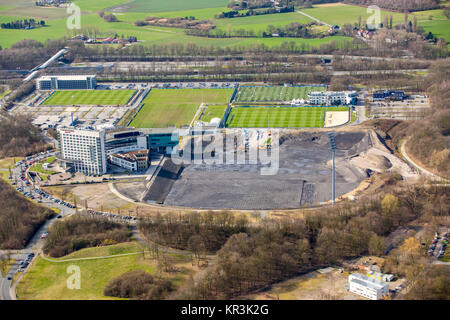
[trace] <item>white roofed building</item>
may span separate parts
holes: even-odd
[[[97,80],[96,79],[96,75],[52,75],[48,76],[44,76],[40,77],[36,80],[37,84],[37,88],[40,90],[78,90],[95,89]]]
[[[372,300],[378,300],[385,296],[389,295],[389,285],[385,282],[379,280],[375,278],[373,278],[357,273],[353,273],[348,277],[349,291],[362,296]]]

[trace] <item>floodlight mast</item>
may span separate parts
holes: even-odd
[[[335,134],[334,132],[329,132],[331,133],[328,133],[330,148],[332,152],[332,203],[334,206],[335,202],[335,152],[337,148]]]

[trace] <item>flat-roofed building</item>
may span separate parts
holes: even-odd
[[[342,92],[334,91],[313,91],[308,94],[309,98],[309,103],[313,105],[351,105],[356,104],[357,100],[357,93],[353,91],[340,91]]]
[[[175,146],[179,145],[179,134],[177,130],[172,128],[153,128],[149,129],[142,129],[148,138],[148,150],[156,152],[163,154],[170,154]]]
[[[59,150],[60,152],[58,157],[63,167],[64,167],[75,172],[81,172],[87,175],[101,175],[107,173],[107,168],[105,146],[105,130],[81,129],[64,127],[57,130],[58,136]]]
[[[109,155],[108,160],[113,164],[130,171],[138,171],[147,169],[149,164],[149,151],[145,149],[146,150],[141,150],[133,151],[125,153],[117,153]]]
[[[105,136],[105,143],[106,155],[108,156],[114,153],[121,153],[133,151],[137,150],[148,149],[148,144],[147,137],[144,133],[137,129],[133,128],[122,128],[118,129],[107,130]]]
[[[97,81],[96,79],[96,75],[51,75],[39,77],[36,81],[37,83],[37,88],[40,90],[78,90],[95,89]]]
[[[349,286],[349,291],[367,298],[373,300],[378,300],[385,296],[389,295],[389,285],[386,283],[375,278],[371,278],[367,276],[358,273],[354,273],[349,276],[348,282]]]

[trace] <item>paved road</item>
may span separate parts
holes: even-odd
[[[401,153],[406,160],[412,165],[422,174],[433,180],[447,182],[445,183],[449,183],[450,181],[435,174],[420,166],[410,158],[406,151],[406,147],[405,147],[408,140],[405,139],[401,144],[400,149]]]
[[[24,249],[20,250],[14,250],[15,254],[12,254],[12,258],[25,261],[28,255],[33,252],[36,254],[38,252],[42,249],[45,240],[39,238],[44,232],[48,231],[51,225],[59,219],[54,218],[47,221],[41,226],[28,243]],[[11,286],[12,280],[8,280],[8,277],[12,278],[19,268],[19,264],[16,262],[8,272],[6,277],[0,277],[0,300],[8,300],[15,299],[15,293],[11,292]],[[75,210],[54,202],[44,197],[41,204],[49,208],[59,208],[61,216],[67,216],[75,213]],[[20,167],[12,169],[13,178],[12,182],[16,177],[17,181],[21,181],[20,176]],[[36,202],[39,196],[34,190],[33,186],[25,186],[24,189],[32,193],[35,196]],[[30,201],[24,197],[24,201]],[[53,153],[48,155],[53,156]]]

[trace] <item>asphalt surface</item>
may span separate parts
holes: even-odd
[[[35,255],[34,259],[42,248],[44,244],[45,240],[40,238],[43,233],[48,231],[51,225],[58,220],[55,215],[55,217],[45,222],[37,231],[23,250],[15,250],[15,253],[10,256],[16,260],[15,263],[7,273],[6,277],[0,277],[0,300],[15,300],[15,297],[11,296],[10,290],[13,278],[20,268],[20,264],[16,261],[21,260],[25,261],[28,255],[33,252]],[[70,208],[43,197],[40,204],[49,208],[58,208],[60,211],[59,215],[63,217],[75,213],[75,209]],[[21,183],[18,181],[21,181],[20,176],[21,168],[20,166],[12,169],[12,174],[13,176],[11,181],[17,180],[20,187]],[[35,201],[39,200],[39,196],[31,185],[26,187],[24,183],[24,190],[32,193],[35,198],[34,200],[28,199],[25,201]],[[44,157],[50,157],[56,155],[53,153],[49,153]],[[26,272],[29,267],[27,267],[24,272]]]

